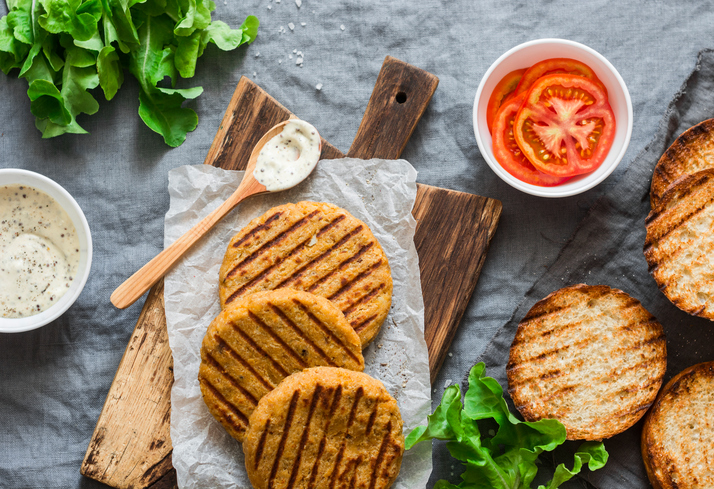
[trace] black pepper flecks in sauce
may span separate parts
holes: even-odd
[[[75,227],[66,212],[52,197],[32,187],[17,185],[0,186],[0,317],[13,318],[35,315],[55,304],[67,291],[79,265],[79,241]]]

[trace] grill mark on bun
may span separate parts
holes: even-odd
[[[333,342],[340,346],[343,351],[353,360],[358,364],[362,364],[357,357],[344,343],[341,339],[334,334],[334,332],[321,321],[301,302],[297,299],[293,299],[293,302],[299,307],[302,312],[306,314],[313,323],[326,335],[330,337]]]
[[[298,470],[300,466],[301,459],[305,446],[310,428],[312,418],[318,401],[321,397],[323,386],[317,384],[311,398],[309,411],[300,441],[299,447],[297,448],[296,455],[291,472],[291,474],[286,489],[292,489],[296,481]]]
[[[566,351],[574,347],[582,347],[594,341],[592,340],[594,339],[589,338],[582,340],[578,341],[549,350],[535,356],[518,360],[521,365],[525,364],[542,361],[557,355],[558,353]],[[510,361],[506,368],[509,369],[514,368]]]
[[[334,252],[338,250],[348,242],[352,238],[360,233],[365,228],[361,225],[358,226],[346,234],[342,236],[338,242],[331,246],[319,255],[313,258],[297,269],[293,271],[291,275],[278,284],[275,288],[287,287],[292,283],[299,279],[310,269],[328,257]],[[308,291],[313,291],[311,287]]]
[[[293,395],[290,402],[289,408],[285,422],[283,426],[281,438],[278,446],[268,482],[268,487],[272,487],[283,453],[288,436],[290,432],[294,415],[300,395],[300,391],[296,390]]]
[[[207,364],[213,368],[247,399],[253,406],[257,406],[258,401],[250,392],[237,382],[237,380],[230,375],[219,363],[214,357],[207,353],[206,356],[206,360]]]
[[[248,314],[251,320],[270,336],[273,340],[281,346],[285,352],[299,364],[303,369],[308,367],[308,364],[301,358],[299,354],[294,351],[292,347],[285,342],[273,329],[266,324],[256,315],[249,310]],[[289,373],[286,372],[286,378]]]
[[[245,368],[269,391],[275,388],[275,386],[258,373],[255,369],[226,342],[217,334],[215,334],[214,338],[222,349],[228,353],[228,355],[239,363]],[[234,325],[233,325],[238,333],[249,345],[253,346],[255,343]],[[282,373],[285,370],[279,365],[274,364],[277,370]],[[258,347],[257,351],[263,355],[267,356],[263,350]]]
[[[271,303],[267,303],[273,313],[286,325],[299,336],[300,339],[306,343],[326,361],[329,366],[338,366],[335,362],[302,330],[296,325],[294,321],[287,316],[280,308]]]
[[[225,419],[238,431],[245,431],[246,427],[248,424],[248,418],[222,395],[215,386],[212,385],[207,379],[203,378],[203,384],[211,393],[223,408],[223,410],[231,413],[243,423],[243,426],[232,422],[228,416]]]
[[[233,267],[226,275],[226,280],[234,276],[239,269],[252,262],[259,256],[287,239],[292,234],[297,230],[304,226],[309,222],[311,218],[318,214],[320,210],[316,210],[302,218],[296,222],[287,229],[252,252],[240,262]],[[237,247],[235,243],[232,247]]]
[[[280,218],[283,212],[277,212],[268,218],[267,218],[265,222],[249,231],[245,236],[234,243],[232,247],[237,247],[241,245],[253,236],[259,232],[265,229],[269,229],[274,221]]]
[[[236,332],[240,335],[243,340],[247,343],[257,352],[268,360],[273,366],[283,377],[287,377],[289,375],[286,369],[272,357],[264,350],[235,323],[231,323],[231,325]]]
[[[646,239],[644,251],[649,251],[660,242],[666,239],[669,235],[685,226],[688,222],[700,214],[710,205],[714,202],[714,195],[709,200],[685,215],[678,218],[677,221],[666,227],[665,232],[657,236]],[[657,214],[653,215],[655,211],[650,214],[653,218],[648,224],[664,213],[668,209],[664,209]],[[667,255],[659,259],[659,261],[663,261],[670,257]]]
[[[344,218],[344,216],[339,216],[342,217],[333,220],[321,228],[317,234],[306,238],[302,241],[284,257],[278,257],[275,263],[265,269],[249,281],[237,288],[231,297],[240,296],[250,287],[259,283],[282,263],[288,260],[306,249],[313,236],[318,237],[325,233],[332,228]],[[281,288],[287,281],[292,279],[292,275],[284,280],[273,288]],[[331,249],[326,252],[329,253]]]
[[[348,267],[351,263],[359,259],[367,252],[372,248],[374,243],[371,242],[367,244],[362,246],[356,253],[340,263],[337,267],[319,279],[308,288],[308,291],[312,292],[318,288],[329,279],[337,273],[343,270]]]

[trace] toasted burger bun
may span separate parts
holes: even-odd
[[[650,482],[655,489],[679,489],[710,488],[714,487],[714,362],[699,363],[686,369],[670,380],[662,390],[646,418],[641,439],[641,449],[644,462]]]
[[[651,211],[646,220],[647,233],[644,250],[650,273],[664,294],[677,307],[690,314],[714,320],[714,168],[680,178],[666,191],[658,205]]]
[[[714,168],[714,119],[709,119],[683,132],[662,156],[654,169],[650,194],[650,202],[653,208],[658,204],[668,187],[680,177],[710,168]]]
[[[605,286],[591,286],[580,284],[561,289],[535,304],[520,323],[511,347],[507,368],[509,392],[517,408],[526,420],[533,421],[545,418],[556,418],[565,426],[568,439],[599,440],[610,437],[627,429],[639,420],[654,400],[666,369],[666,344],[662,326],[639,302],[622,291]]]

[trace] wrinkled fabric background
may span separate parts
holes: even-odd
[[[62,184],[85,210],[93,234],[95,255],[90,278],[79,300],[63,317],[38,331],[0,336],[0,488],[92,488],[104,486],[79,475],[79,468],[115,372],[144,301],[120,312],[107,299],[116,286],[162,249],[164,213],[168,210],[167,171],[176,166],[203,162],[240,75],[249,76],[289,109],[314,124],[325,138],[346,152],[357,130],[384,57],[389,54],[427,70],[440,77],[440,85],[403,154],[419,172],[419,182],[497,198],[503,202],[503,214],[474,295],[432,392],[437,402],[446,383],[461,382],[501,327],[518,317],[554,283],[581,279],[583,260],[560,262],[528,295],[520,311],[515,310],[557,257],[598,197],[616,188],[635,158],[649,146],[652,159],[690,122],[684,117],[659,128],[666,109],[694,67],[700,50],[711,46],[714,7],[711,2],[617,1],[608,2],[424,0],[303,0],[301,9],[291,0],[219,0],[215,17],[237,27],[248,14],[257,15],[262,23],[256,43],[226,54],[211,45],[198,64],[196,77],[180,86],[202,85],[206,92],[190,105],[199,113],[199,126],[179,149],[171,149],[137,117],[138,87],[130,76],[113,101],[107,103],[98,91],[100,110],[96,115],[79,117],[80,124],[92,134],[42,140],[30,112],[26,81],[0,74],[0,167],[18,167],[39,172]],[[598,187],[576,197],[548,200],[521,194],[498,179],[481,158],[473,134],[471,115],[473,98],[482,75],[500,54],[521,42],[544,37],[560,37],[584,43],[606,56],[623,76],[632,97],[635,123],[630,146],[619,169]],[[459,468],[440,443],[435,445],[432,484],[441,477],[458,483]],[[650,283],[642,300],[656,315],[667,306]],[[609,284],[636,291],[637,280],[648,280],[638,269],[636,277],[613,280]],[[620,487],[620,481],[590,478],[597,488]],[[293,49],[304,53],[303,68],[296,65]],[[626,266],[643,266],[639,256]],[[642,170],[639,178],[649,178],[649,172]],[[628,275],[630,269],[610,272]],[[7,12],[0,1],[0,16]],[[498,376],[497,367],[486,372]]]

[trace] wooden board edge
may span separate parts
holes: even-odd
[[[163,278],[151,288],[121,359],[96,424],[80,468],[80,473],[84,476],[106,484],[113,482],[109,471],[114,460],[112,456],[109,461],[99,465],[100,449],[105,438],[106,427],[103,422],[105,415],[112,407],[117,399],[121,399],[121,395],[115,394],[123,387],[117,379],[127,371],[127,364],[137,342],[136,350],[139,350],[144,343],[146,333],[151,332],[157,336],[159,347],[164,354],[167,348],[170,354],[165,318],[163,314]],[[152,483],[162,475],[154,469],[169,456],[169,465],[172,446],[169,430],[170,418],[164,421],[163,437],[160,429],[152,444],[156,461],[140,478],[148,483]],[[163,399],[170,403],[170,393],[173,381],[164,387]],[[157,312],[164,317],[157,326],[155,318]],[[165,367],[172,370],[172,360]],[[122,487],[120,484],[113,487]]]

